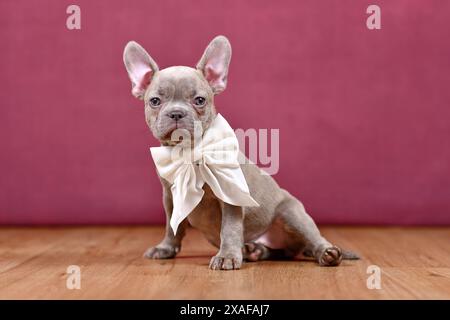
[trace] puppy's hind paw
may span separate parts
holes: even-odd
[[[152,247],[147,250],[144,254],[143,256],[146,258],[151,259],[167,259],[174,258],[180,249],[176,247],[161,247],[155,246],[157,247]]]
[[[261,244],[260,244],[253,242],[249,242],[244,245],[243,251],[244,257],[247,261],[252,262],[259,261],[257,260],[262,260],[264,254],[267,249]]]
[[[323,251],[318,260],[319,264],[322,266],[337,266],[341,263],[343,256],[342,257],[342,252],[340,248],[336,246],[332,246],[332,247],[327,248]]]

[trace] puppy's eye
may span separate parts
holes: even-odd
[[[154,97],[149,100],[150,105],[156,107],[154,106],[158,106],[162,103],[161,102],[160,98],[156,97]]]
[[[204,106],[206,102],[206,99],[203,97],[199,97],[201,96],[197,97],[194,100],[194,104],[198,106]]]

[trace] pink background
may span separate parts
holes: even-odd
[[[275,177],[280,184],[302,200],[314,218],[323,223],[450,224],[450,87],[450,1],[419,1],[413,0],[375,1],[382,9],[382,30],[370,31],[365,27],[366,7],[374,1],[220,0],[172,1],[94,1],[2,0],[0,6],[0,224],[128,223],[158,223],[164,221],[160,186],[147,148],[158,145],[145,125],[142,103],[131,96],[130,85],[122,61],[122,51],[128,40],[136,40],[146,48],[161,67],[177,64],[194,66],[208,42],[218,33],[228,36],[234,48],[228,89],[215,100],[219,110],[235,128],[280,128],[280,171]],[[66,7],[73,3],[80,5],[82,12],[82,31],[66,30]]]

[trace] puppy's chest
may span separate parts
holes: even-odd
[[[205,193],[201,201],[192,212],[188,215],[187,219],[192,226],[204,232],[209,232],[213,231],[220,230],[221,218],[221,210],[219,201],[210,188],[206,183],[203,188]]]

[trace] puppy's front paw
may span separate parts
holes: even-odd
[[[167,259],[175,257],[179,250],[179,247],[165,247],[155,246],[157,247],[152,247],[147,250],[144,254],[144,257],[150,259]]]
[[[231,270],[240,269],[240,268],[242,264],[242,256],[234,255],[225,255],[217,254],[216,256],[212,257],[209,267],[213,270]]]

